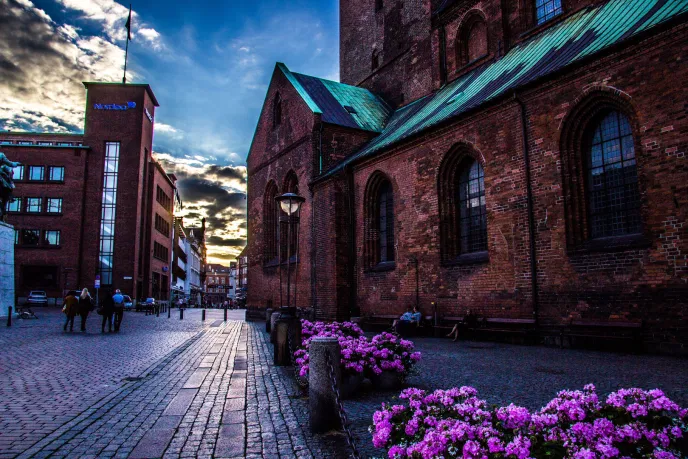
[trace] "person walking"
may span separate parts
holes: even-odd
[[[69,332],[73,331],[74,319],[78,312],[79,301],[76,296],[76,292],[70,291],[64,299],[63,310],[66,316],[66,321],[63,329],[66,333],[68,325],[70,329]]]
[[[113,295],[110,290],[103,292],[103,299],[101,305],[100,310],[102,314],[102,321],[101,332],[104,333],[105,329],[106,321],[108,324],[108,331],[112,333],[112,324],[114,309]]]
[[[89,293],[87,288],[84,288],[81,293],[78,299],[78,312],[80,316],[81,320],[81,331],[86,333],[86,322],[88,315],[91,311],[93,306],[93,302],[92,298]]]
[[[112,298],[114,305],[114,331],[119,332],[121,324],[123,318],[124,308],[124,297],[119,289],[116,289],[116,291]]]

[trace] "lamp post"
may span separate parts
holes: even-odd
[[[279,227],[279,240],[280,244],[279,251],[280,281],[280,306],[284,307],[282,296],[282,252],[281,247],[283,242],[282,235],[282,223],[285,223],[287,235],[286,241],[287,267],[287,293],[286,298],[287,302],[286,306],[291,314],[295,315],[296,301],[296,278],[294,284],[293,307],[291,303],[291,245],[292,231],[295,231],[296,239],[294,258],[294,264],[298,275],[298,267],[299,223],[301,205],[305,202],[305,198],[294,193],[289,192],[275,198],[278,204],[277,208]]]

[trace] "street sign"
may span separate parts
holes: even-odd
[[[100,275],[96,275],[95,278],[95,287],[96,289],[100,288]]]
[[[130,276],[124,276],[123,279],[126,280],[132,280],[132,277]]]

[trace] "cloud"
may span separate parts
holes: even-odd
[[[154,156],[168,173],[173,173],[178,177],[177,185],[184,207],[177,214],[183,217],[185,226],[198,226],[202,218],[206,218],[208,257],[209,261],[226,263],[230,260],[234,260],[246,243],[246,182],[247,172],[245,166],[207,164],[210,159],[199,154],[188,158],[178,158],[167,153],[154,152]]]
[[[81,13],[81,18],[86,20],[95,21],[101,25],[108,38],[111,42],[122,41],[126,40],[126,31],[125,24],[128,18],[129,13],[129,9],[125,6],[111,0],[55,0],[60,4],[66,8]],[[142,21],[140,17],[136,12],[132,10],[132,39],[140,37],[146,42],[151,45],[151,48],[157,51],[163,49],[160,33],[149,25]]]
[[[85,100],[85,90],[81,81],[115,81],[121,77],[124,51],[103,38],[95,36],[81,36],[77,28],[70,26],[59,26],[42,10],[36,7],[28,0],[0,0],[0,93],[0,124],[11,130],[36,130],[62,132],[80,131],[83,124],[83,108]]]

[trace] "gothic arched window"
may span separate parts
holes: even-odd
[[[630,123],[626,116],[615,110],[601,112],[591,123],[586,134],[585,145],[587,164],[587,179],[589,227],[591,238],[596,238],[641,233],[640,200],[638,189],[634,140]]]
[[[483,57],[488,54],[488,34],[486,22],[484,18],[480,12],[475,11],[468,14],[462,23],[458,34],[456,47],[457,53],[457,60],[459,66],[465,65]]]
[[[450,151],[440,167],[439,186],[441,256],[443,263],[450,263],[458,260],[461,256],[469,254],[486,254],[488,249],[486,200],[485,199],[484,171],[482,165],[473,156],[467,147],[461,146]]]
[[[278,193],[278,188],[274,181],[270,181],[267,186],[264,196],[263,211],[263,223],[264,263],[270,263],[276,261],[278,254],[278,235],[277,204],[275,200]]]
[[[369,180],[366,191],[365,204],[365,263],[367,268],[373,268],[379,265],[392,266],[395,259],[394,208],[393,188],[391,182],[383,174],[376,172]]]
[[[536,21],[538,25],[543,23],[556,16],[563,12],[562,5],[562,0],[535,0],[536,17]]]
[[[289,240],[288,246],[286,243],[280,245],[282,251],[281,256],[282,261],[286,261],[288,256],[294,260],[297,248],[297,236],[294,225],[291,226],[290,231],[287,225],[287,221],[280,222],[280,234],[286,239],[288,236]],[[285,179],[284,185],[283,187],[284,193],[292,193],[299,194],[298,179],[294,171],[289,171]],[[286,213],[281,215],[286,216]]]

